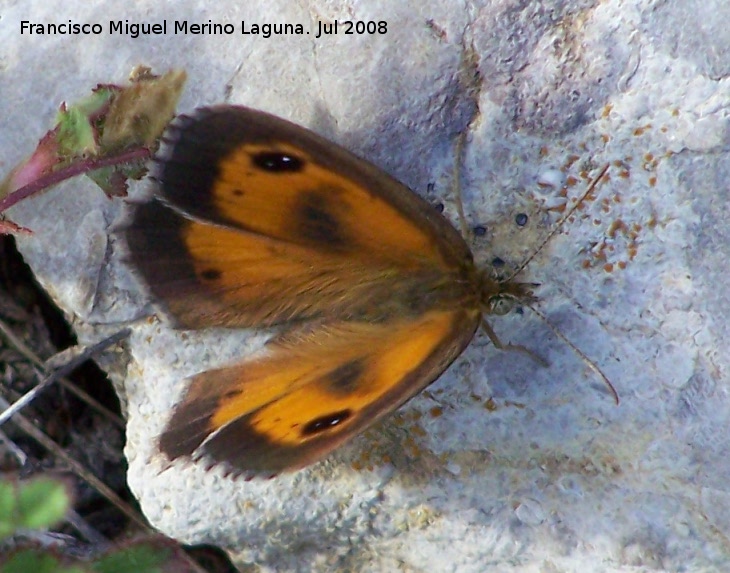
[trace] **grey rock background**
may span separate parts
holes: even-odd
[[[165,471],[154,441],[185,388],[184,377],[261,344],[261,333],[174,333],[157,320],[136,322],[125,376],[117,381],[128,410],[129,481],[148,518],[157,528],[186,542],[213,542],[227,547],[241,563],[256,564],[263,570],[448,571],[722,571],[730,568],[730,517],[728,437],[728,227],[725,216],[728,199],[730,8],[726,2],[593,1],[396,2],[259,2],[223,4],[204,9],[197,3],[78,4],[4,1],[0,6],[0,167],[5,171],[30,152],[51,123],[58,103],[82,98],[98,82],[121,81],[135,64],[144,63],[159,71],[182,66],[190,78],[179,110],[225,101],[262,108],[306,125],[371,160],[435,202],[444,201],[448,218],[456,220],[451,188],[456,135],[466,130],[469,136],[462,172],[467,219],[488,229],[473,245],[476,258],[488,262],[497,256],[514,265],[532,252],[555,222],[562,183],[574,198],[586,187],[586,174],[610,162],[610,179],[529,265],[525,279],[540,283],[540,310],[612,379],[623,399],[618,409],[582,360],[529,311],[490,321],[503,339],[533,348],[551,363],[542,369],[523,356],[496,352],[481,335],[440,380],[399,412],[320,465],[270,481],[235,482],[198,464],[178,463]],[[13,208],[9,216],[36,232],[18,244],[40,280],[70,317],[84,340],[91,340],[151,311],[142,290],[120,259],[120,242],[111,230],[122,220],[122,200],[110,201],[86,181],[75,180]],[[198,21],[300,23],[313,32],[321,20],[385,20],[389,31],[385,36],[151,36],[20,36],[19,21],[51,22],[168,21],[185,18]],[[525,229],[514,225],[516,213],[531,217]]]

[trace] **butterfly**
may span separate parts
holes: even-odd
[[[138,207],[125,233],[130,262],[175,327],[184,329],[227,328],[268,328],[276,332],[259,353],[236,363],[194,374],[184,399],[175,409],[160,438],[160,451],[170,459],[203,456],[237,474],[270,476],[302,468],[322,458],[394,410],[430,384],[462,353],[482,323],[493,342],[500,343],[482,316],[506,311],[512,302],[531,301],[530,284],[495,279],[488,271],[478,269],[463,236],[429,203],[383,171],[311,131],[270,114],[243,107],[221,105],[178,117],[167,130],[159,162],[154,200]]]

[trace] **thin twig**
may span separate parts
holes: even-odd
[[[2,425],[23,408],[34,400],[37,395],[45,389],[61,378],[69,374],[94,355],[99,353],[110,346],[129,336],[131,330],[126,328],[110,336],[96,344],[86,349],[76,357],[63,366],[59,368],[39,384],[25,394],[0,414],[0,425]]]
[[[116,414],[108,409],[87,393],[76,385],[64,377],[60,377],[59,384],[78,397],[96,411],[104,416],[119,428],[124,428],[125,424],[123,420]],[[18,352],[47,375],[51,373],[39,356],[31,349],[2,321],[0,321],[0,333],[8,342]]]
[[[13,417],[13,421],[16,425],[40,444],[46,449],[68,465],[70,469],[94,488],[133,522],[147,532],[151,533],[152,529],[147,522],[142,519],[136,511],[123,500],[110,488],[69,455],[49,437],[37,428],[26,418],[22,414],[16,413]],[[0,396],[0,407],[7,408],[10,404]]]

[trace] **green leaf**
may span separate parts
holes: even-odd
[[[159,77],[145,75],[143,69],[140,77],[114,97],[104,121],[103,131],[100,141],[103,151],[107,151],[142,145],[146,147],[154,146],[172,117],[186,79],[186,72],[179,70],[173,70]]]
[[[172,556],[172,552],[164,548],[141,544],[127,547],[106,555],[93,564],[93,570],[97,573],[159,573]]]
[[[3,563],[0,563],[0,573],[83,573],[90,570],[75,566],[65,567],[61,565],[57,558],[48,554],[43,554],[40,550],[32,549],[27,549],[11,555],[9,559]]]
[[[0,539],[10,535],[16,530],[15,521],[15,517],[17,509],[17,498],[16,485],[8,481],[0,481]]]
[[[63,518],[70,504],[70,496],[63,484],[46,478],[43,478],[20,484],[18,498],[18,526],[34,529],[39,529],[52,526]]]
[[[98,149],[95,130],[90,122],[88,117],[80,107],[72,107],[65,111],[59,113],[58,122],[58,139],[59,149],[63,156],[70,157],[76,157],[88,155],[96,155]]]

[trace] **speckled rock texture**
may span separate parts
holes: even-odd
[[[496,571],[545,572],[730,571],[729,330],[730,228],[727,224],[730,138],[730,4],[722,0],[676,2],[563,0],[340,2],[222,2],[203,8],[196,2],[75,3],[31,1],[0,4],[0,165],[5,171],[30,152],[50,124],[60,101],[82,98],[97,82],[121,81],[140,62],[158,71],[184,67],[190,76],[179,111],[226,101],[264,109],[311,128],[374,162],[433,202],[445,204],[445,215],[458,225],[452,190],[456,137],[467,134],[461,171],[466,222],[487,228],[472,244],[476,259],[489,265],[498,257],[513,267],[533,252],[558,219],[558,207],[585,190],[590,175],[609,163],[608,177],[530,263],[522,276],[538,284],[539,310],[613,381],[623,401],[616,408],[598,376],[530,310],[489,320],[502,339],[527,346],[550,362],[544,369],[523,355],[495,350],[481,333],[442,378],[400,410],[321,464],[271,480],[237,481],[203,464],[180,461],[169,467],[157,450],[156,439],[186,387],[185,377],[261,346],[267,333],[179,333],[143,316],[154,309],[121,257],[123,248],[115,230],[124,216],[123,200],[110,200],[86,180],[76,179],[14,207],[9,217],[36,232],[17,243],[40,281],[69,316],[83,341],[92,341],[130,321],[136,326],[124,362],[112,368],[128,414],[129,482],[151,524],[184,542],[221,544],[252,571]],[[168,35],[131,37],[108,32],[110,20],[151,23],[180,20],[234,23],[233,35]],[[101,22],[103,34],[84,36],[20,35],[20,22]],[[387,34],[315,36],[320,22],[387,21]],[[242,35],[241,23],[300,23],[309,35]],[[133,187],[131,197],[141,198],[150,188],[146,182]],[[516,225],[517,214],[527,214],[527,225]]]

